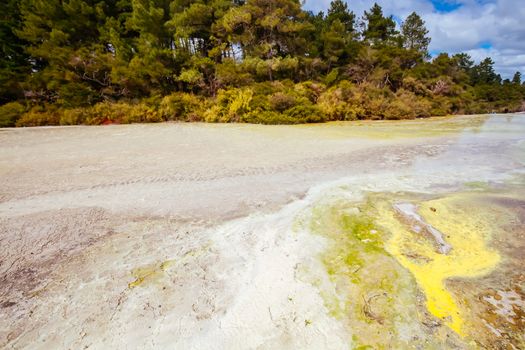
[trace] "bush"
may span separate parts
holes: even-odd
[[[443,116],[450,115],[452,111],[452,107],[449,99],[445,97],[441,96],[436,96],[432,98],[430,113],[433,116]]]
[[[326,90],[326,86],[322,84],[310,81],[304,81],[306,82],[299,83],[294,86],[294,90],[297,95],[303,98],[305,98],[312,103],[316,103],[321,95]]]
[[[164,97],[160,104],[159,111],[164,120],[196,121],[200,121],[203,120],[203,113],[205,104],[202,99],[193,94],[185,93],[179,92],[181,93],[175,93]]]
[[[0,106],[0,127],[14,127],[16,124],[18,119],[22,116],[26,109],[23,105],[18,102],[11,102]]]
[[[258,110],[252,111],[242,116],[240,121],[245,123],[260,124],[290,124],[293,122],[289,118],[280,113],[274,111],[262,110]]]
[[[244,88],[242,89],[220,90],[219,91],[216,104],[207,110],[204,114],[205,121],[210,122],[238,122],[242,119],[244,115],[251,111],[250,103],[251,103],[253,96],[253,90],[248,88]]]
[[[49,125],[60,125],[60,114],[58,110],[54,108],[50,108],[47,110],[42,107],[35,107],[28,112],[22,115],[20,119],[17,120],[16,125],[18,127],[48,126]]]
[[[401,89],[396,94],[392,101],[384,113],[385,119],[391,119],[395,120],[404,119],[413,119],[417,117],[430,117],[431,104],[426,100],[417,96],[410,91]]]
[[[161,113],[155,107],[146,105],[145,103],[133,104],[122,102],[115,103],[107,102],[103,102],[97,104],[94,106],[81,111],[72,110],[69,114],[73,117],[77,117],[86,124],[90,125],[113,124],[113,123],[118,124],[141,123],[148,122],[159,122],[163,121]],[[67,121],[66,117],[66,113],[63,118]]]
[[[67,109],[62,111],[60,118],[59,124],[62,125],[77,125],[84,124],[86,118],[87,112],[86,114],[87,109],[83,108],[76,108],[74,109]]]
[[[374,85],[370,84],[362,84],[360,87],[360,91],[359,100],[361,104],[364,111],[362,118],[376,120],[385,118],[385,115],[388,108],[392,99],[392,93],[389,89],[385,88],[380,88]]]
[[[297,103],[296,99],[293,95],[281,92],[276,92],[268,97],[269,106],[273,110],[281,113],[288,109],[295,107]]]
[[[332,87],[328,91],[321,95],[318,102],[318,106],[323,112],[327,117],[328,120],[342,120],[346,119],[346,113],[349,107],[347,102],[342,99],[340,92],[336,87]]]
[[[296,123],[311,123],[324,122],[325,118],[321,111],[317,107],[313,105],[301,104],[287,110],[284,114],[289,117]]]
[[[135,123],[151,123],[162,122],[163,120],[161,113],[159,112],[157,108],[151,106],[147,106],[144,102],[139,104],[130,106],[131,107],[127,115],[123,118],[121,122],[126,124]]]
[[[91,107],[86,109],[85,123],[89,125],[97,125],[104,124],[121,123],[124,118],[130,113],[131,108],[129,104],[121,102],[120,103],[102,102]]]

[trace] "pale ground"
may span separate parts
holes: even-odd
[[[317,257],[325,245],[324,239],[293,228],[296,216],[315,198],[340,185],[355,187],[355,195],[378,190],[428,191],[474,180],[493,181],[522,170],[523,133],[513,134],[513,126],[492,129],[486,116],[397,123],[339,123],[310,126],[277,126],[170,124],[90,127],[67,127],[0,130],[0,348],[57,349],[133,349],[156,348],[196,349],[272,349],[281,348],[342,349],[351,346],[351,336],[337,320],[329,316],[311,276],[330,289],[327,277]],[[303,278],[302,266],[308,266],[310,278]]]

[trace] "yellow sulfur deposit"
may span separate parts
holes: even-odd
[[[445,282],[448,278],[459,277],[478,277],[487,273],[497,265],[500,260],[499,254],[487,246],[487,241],[492,231],[491,223],[482,213],[469,210],[469,200],[468,195],[454,195],[445,198],[424,202],[419,205],[419,213],[426,222],[441,232],[448,244],[452,245],[452,250],[447,254],[443,254],[438,251],[432,241],[432,237],[428,237],[414,231],[392,208],[391,203],[383,202],[379,211],[377,223],[393,234],[386,244],[386,250],[391,254],[406,268],[413,274],[426,296],[428,310],[435,316],[443,320],[446,325],[460,335],[464,335],[463,328],[463,321],[460,310],[456,301],[446,287]]]

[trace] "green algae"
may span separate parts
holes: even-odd
[[[300,220],[300,224],[314,234],[325,237],[328,243],[320,258],[332,287],[316,283],[326,307],[331,315],[346,325],[354,348],[372,348],[377,349],[419,347],[426,349],[496,347],[505,348],[520,347],[525,340],[522,331],[525,300],[524,287],[525,283],[524,264],[525,232],[522,224],[525,220],[525,195],[521,181],[514,180],[509,184],[472,183],[465,186],[469,191],[432,196],[409,193],[370,193],[365,201],[353,202],[332,197],[318,201]],[[412,223],[396,210],[393,204],[406,201],[416,204],[423,221],[438,230],[453,248],[447,255],[436,251],[434,237],[415,232]],[[502,315],[501,295],[514,295],[513,324],[509,324]]]
[[[375,224],[375,207],[371,202],[354,204],[338,201],[329,205],[319,204],[312,209],[309,227],[311,232],[326,237],[330,242],[328,248],[321,256],[321,260],[334,286],[334,291],[322,290],[321,295],[330,314],[345,323],[352,337],[352,343],[356,346],[369,346],[376,349],[401,348],[416,344],[424,345],[425,340],[421,335],[425,330],[421,324],[413,321],[420,318],[417,302],[417,285],[411,274],[400,265],[385,249],[384,243],[388,238],[388,233]]]
[[[485,115],[478,115],[474,116],[459,116],[437,117],[423,119],[396,121],[365,121],[343,122],[338,121],[315,125],[300,125],[289,127],[293,130],[316,131],[316,137],[322,137],[338,139],[341,138],[355,137],[376,140],[408,139],[458,135],[467,130],[474,132],[479,131],[489,117]]]
[[[474,190],[487,191],[489,188],[490,190],[490,184],[486,182],[478,181],[471,181],[473,182],[468,182],[464,184],[465,187],[470,190]]]

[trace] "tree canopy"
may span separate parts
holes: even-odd
[[[359,18],[344,0],[333,0],[326,13],[313,13],[302,10],[300,0],[5,0],[0,5],[0,115],[0,126],[27,125],[175,120],[238,121],[270,123],[287,123],[364,118],[393,119],[460,113],[477,113],[524,109],[525,93],[520,72],[504,82],[494,69],[494,61],[489,57],[477,64],[465,53],[430,56],[428,50],[431,40],[422,18],[415,11],[399,24],[376,3]],[[118,114],[130,105],[130,119]]]

